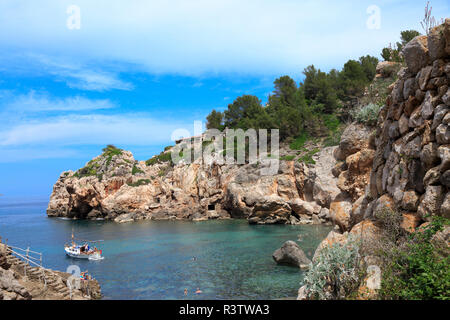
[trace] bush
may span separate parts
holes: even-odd
[[[356,111],[353,115],[354,119],[358,122],[369,126],[375,126],[377,123],[379,111],[381,110],[381,106],[376,104],[371,103]]]
[[[323,115],[323,118],[324,124],[329,131],[332,132],[336,132],[339,128],[341,124],[341,123],[337,116],[333,114],[328,114],[330,115]]]
[[[448,268],[450,261],[450,256],[441,256],[435,249],[431,241],[434,234],[443,229],[444,224],[448,224],[448,220],[438,217],[434,217],[431,223],[422,230],[417,231],[411,235],[402,243],[397,242],[395,246],[390,246],[391,250],[386,250],[381,253],[390,258],[385,264],[382,276],[381,288],[378,296],[382,299],[428,300],[433,299],[446,300],[450,300],[450,268]]]
[[[171,152],[167,152],[165,153],[163,152],[158,155],[153,157],[150,159],[146,161],[146,165],[149,166],[159,163],[170,162],[168,163],[172,164],[172,161]]]
[[[103,149],[102,150],[104,155],[107,156],[121,155],[123,150],[118,148],[113,145],[107,145],[107,147]]]
[[[321,250],[315,262],[310,264],[310,268],[306,274],[304,280],[308,294],[311,298],[324,300],[333,299],[343,299],[355,291],[359,284],[361,276],[359,269],[359,243],[350,236],[345,244],[335,243],[330,247],[326,247]]]
[[[305,132],[303,132],[300,136],[296,137],[290,144],[290,149],[293,150],[298,150],[302,149],[305,144],[308,140],[309,139],[309,135]]]
[[[288,155],[281,157],[280,160],[289,161],[290,161],[294,160],[295,156],[291,155]]]
[[[108,167],[111,161],[113,156],[121,155],[123,150],[118,148],[113,145],[107,145],[107,147],[102,150],[103,152],[102,156],[107,158],[106,165]]]
[[[305,155],[301,157],[300,157],[298,161],[301,162],[308,164],[314,164],[316,163],[314,159],[311,157],[320,151],[321,150],[317,148],[310,151]]]
[[[129,186],[134,187],[138,187],[144,185],[148,185],[151,181],[148,179],[141,179],[136,182],[134,183],[127,183]]]
[[[132,175],[135,175],[139,173],[144,173],[144,171],[140,169],[136,166],[136,165],[135,163],[132,169]]]

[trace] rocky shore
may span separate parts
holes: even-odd
[[[321,243],[314,254],[313,263],[323,248],[338,243],[346,243],[350,236],[367,241],[376,241],[383,230],[377,213],[387,209],[395,212],[401,220],[401,228],[409,233],[428,223],[433,216],[450,217],[450,18],[445,23],[431,30],[429,36],[417,36],[403,48],[404,64],[397,75],[398,79],[389,88],[389,95],[374,128],[356,122],[349,124],[342,135],[339,146],[324,148],[313,156],[314,164],[282,160],[277,175],[260,176],[260,168],[265,164],[225,165],[196,163],[171,165],[163,161],[137,162],[130,152],[110,147],[80,170],[64,172],[55,184],[47,212],[48,216],[84,219],[104,219],[125,222],[148,219],[187,219],[196,221],[212,219],[242,218],[253,224],[314,224],[329,223],[337,226]],[[304,267],[308,259],[291,259],[292,253],[299,252],[294,243],[288,243],[273,255],[278,263],[289,263]],[[390,63],[382,62],[377,69],[377,78],[390,77]],[[448,227],[439,236],[440,246],[449,247]],[[361,249],[363,263],[377,264],[377,259],[373,259]],[[299,299],[308,299],[308,293],[303,286],[299,293]],[[288,154],[282,145],[280,156]]]
[[[329,209],[332,202],[341,192],[337,186],[339,181],[331,171],[337,162],[333,155],[336,151],[336,147],[328,147],[314,155],[315,165],[306,164],[292,161],[281,161],[277,174],[269,176],[260,176],[262,164],[232,165],[203,164],[199,163],[171,165],[167,163],[157,163],[149,165],[145,162],[135,160],[131,152],[111,148],[92,160],[83,168],[75,172],[69,171],[62,173],[54,186],[47,211],[48,217],[65,217],[83,219],[104,219],[125,222],[147,219],[161,220],[168,219],[184,219],[197,221],[212,219],[242,218],[256,224],[316,224],[325,223],[330,220]],[[351,128],[344,143],[355,139]],[[364,142],[354,142],[359,145]],[[355,145],[354,150],[360,150]]]
[[[71,274],[52,270],[30,265],[10,253],[5,244],[0,243],[0,300],[92,300],[101,298],[101,291],[100,286],[96,280],[82,280],[78,289],[73,287],[72,292],[67,284],[69,278]]]

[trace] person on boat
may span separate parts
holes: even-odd
[[[186,287],[184,290],[184,295],[187,296],[188,295],[188,291]]]
[[[195,293],[197,294],[201,294],[202,292],[198,287],[197,290]]]

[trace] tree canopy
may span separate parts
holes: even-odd
[[[250,128],[259,129],[280,129],[280,139],[299,136],[320,126],[327,117],[321,115],[333,115],[341,104],[352,97],[362,94],[364,89],[374,77],[378,58],[369,55],[358,58],[360,60],[349,60],[340,71],[333,69],[327,73],[318,69],[313,64],[303,69],[304,81],[298,84],[290,77],[286,75],[278,78],[274,81],[274,91],[269,95],[267,105],[263,106],[261,101],[258,97],[251,95],[244,95],[237,98],[231,103],[223,113],[214,110],[207,116],[207,128],[216,128],[222,130],[226,128],[235,129],[240,128],[246,130]]]

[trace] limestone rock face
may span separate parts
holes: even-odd
[[[261,175],[261,171],[267,163],[239,165],[195,162],[191,164],[180,163],[176,165],[166,162],[155,161],[149,164],[141,161],[136,161],[130,152],[112,147],[99,156],[88,162],[85,167],[75,172],[69,171],[63,173],[54,186],[47,211],[49,217],[66,217],[80,219],[106,219],[121,223],[147,219],[160,220],[182,219],[198,221],[213,219],[243,218],[254,224],[315,224],[328,222],[329,215],[320,214],[323,208],[327,208],[340,192],[336,184],[337,180],[330,171],[336,163],[333,154],[335,147],[325,148],[314,156],[316,164],[311,165],[290,161],[280,161],[278,170],[272,175]]]
[[[263,199],[257,202],[253,208],[253,210],[249,217],[249,223],[272,224],[278,223],[287,224],[291,213],[291,208],[281,197],[277,196],[271,196]]]
[[[298,267],[302,269],[306,269],[311,262],[306,256],[303,251],[295,242],[291,241],[286,241],[281,248],[276,250],[273,254],[273,259],[279,264],[285,264],[294,266]]]

